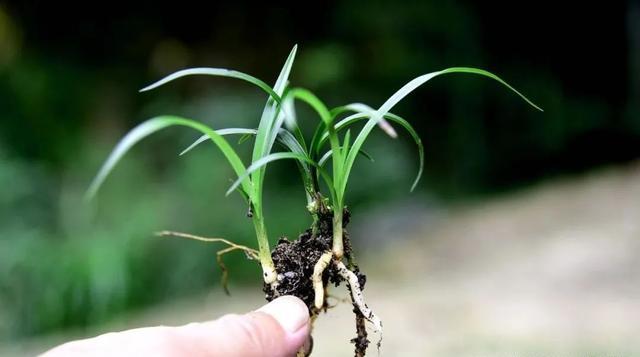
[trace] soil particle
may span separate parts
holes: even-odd
[[[365,319],[358,307],[354,303],[353,309],[356,319],[356,328],[357,336],[349,341],[355,345],[355,357],[365,356],[367,348],[370,342],[367,338],[367,333],[365,325]]]
[[[268,302],[281,295],[293,295],[303,300],[309,309],[311,316],[320,312],[315,309],[314,302],[315,296],[313,288],[312,277],[315,265],[323,253],[332,249],[333,233],[332,212],[318,213],[318,218],[315,229],[308,229],[295,240],[291,241],[285,237],[281,237],[271,254],[277,273],[278,283],[274,291],[267,283],[263,287]],[[350,341],[355,344],[355,356],[364,356],[369,343],[365,326],[365,318],[354,304],[354,310],[357,336]],[[355,264],[353,257],[353,252],[348,233],[345,228],[343,232],[344,255],[349,263],[349,267],[357,276],[362,290],[366,282],[366,277]],[[328,265],[323,274],[322,280],[325,287],[330,282],[337,286],[344,281],[338,272],[336,265],[332,263]],[[350,213],[345,209],[343,216],[343,229],[350,222]],[[322,310],[326,310],[328,307],[326,298]]]
[[[314,267],[324,252],[332,250],[333,228],[332,224],[333,216],[331,212],[318,213],[318,220],[316,224],[315,235],[313,229],[309,229],[300,235],[297,240],[291,241],[285,237],[281,237],[271,254],[277,273],[278,283],[275,292],[270,286],[265,284],[263,288],[267,300],[270,301],[281,295],[293,295],[302,299],[309,308],[309,312],[313,313],[315,296],[311,279]],[[329,265],[323,275],[323,283],[325,287],[329,281],[337,286],[343,281],[333,263]],[[345,229],[343,235],[346,258],[351,262],[352,250],[348,233]],[[362,286],[366,279],[365,275],[358,271],[357,266],[353,265],[352,269],[358,274]],[[350,218],[350,213],[345,209],[343,216],[343,226],[346,227]]]
[[[266,298],[269,302],[278,296],[287,295],[293,295],[298,297],[304,301],[312,312],[315,297],[311,278],[315,265],[325,251],[330,250],[331,246],[327,237],[320,235],[313,237],[311,230],[307,230],[294,241],[290,241],[286,238],[281,238],[272,253],[272,257],[277,273],[278,284],[275,292],[269,285],[265,285],[263,289],[266,294]],[[325,285],[329,278],[330,268],[323,275],[323,281]]]

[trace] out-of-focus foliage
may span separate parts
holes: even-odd
[[[215,246],[203,246],[199,243],[168,238],[153,237],[153,232],[165,228],[195,232],[204,235],[229,237],[240,243],[253,245],[255,241],[245,215],[247,208],[238,202],[224,197],[224,189],[229,183],[223,178],[231,174],[214,151],[201,148],[181,162],[175,162],[163,172],[149,169],[146,164],[151,158],[151,152],[128,159],[99,197],[99,202],[88,205],[82,200],[88,171],[85,161],[76,162],[79,166],[68,171],[60,182],[55,182],[48,171],[3,156],[0,167],[0,183],[4,188],[0,196],[1,223],[0,228],[0,302],[3,307],[0,333],[4,338],[37,333],[66,325],[88,324],[103,321],[126,309],[178,297],[218,283],[220,272],[215,262]],[[267,213],[275,228],[291,235],[299,233],[309,223],[304,213],[288,212],[288,207],[304,205],[304,196],[275,183],[277,197],[270,196],[274,214]],[[248,279],[259,285],[260,272],[256,263],[246,263],[243,254],[226,256],[233,284]]]
[[[191,5],[135,5],[64,9],[57,3],[14,2],[0,4],[0,340],[100,322],[126,310],[170,299],[217,284],[219,276],[214,257],[215,247],[193,242],[155,238],[151,233],[163,229],[181,230],[207,236],[220,236],[250,245],[253,241],[251,226],[240,200],[223,198],[233,174],[213,147],[200,147],[179,159],[176,154],[198,136],[185,130],[168,131],[135,149],[90,206],[80,200],[91,178],[116,141],[136,123],[159,114],[177,114],[205,121],[214,128],[256,124],[264,98],[259,92],[228,81],[203,78],[186,79],[152,93],[138,94],[136,90],[168,73],[189,66],[215,66],[241,69],[273,84],[282,59],[294,43],[300,44],[299,57],[291,76],[293,84],[310,88],[331,106],[359,100],[377,106],[411,77],[451,66],[485,67],[507,80],[545,109],[545,113],[534,112],[494,83],[466,77],[437,80],[393,110],[417,127],[426,147],[426,176],[419,188],[437,198],[460,198],[515,187],[541,178],[635,158],[640,154],[640,114],[638,110],[638,7],[631,2],[606,7],[583,5],[578,16],[572,6],[537,2],[523,11],[520,3],[505,5],[498,12],[483,3],[448,1],[410,1],[401,5],[390,2],[326,1],[311,12],[300,6],[286,8],[270,3],[248,5],[232,2]],[[361,160],[354,168],[349,203],[356,213],[368,204],[406,195],[415,171],[415,159],[410,139],[394,142],[375,134],[365,148],[376,160],[375,166]],[[294,163],[274,163],[274,170],[267,174],[265,208],[270,236],[295,235],[309,225]],[[239,255],[227,257],[232,285],[243,280],[259,281],[258,266]],[[301,108],[299,120],[318,120]]]

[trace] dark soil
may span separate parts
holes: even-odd
[[[297,240],[291,241],[285,237],[281,238],[272,252],[272,257],[278,276],[278,284],[275,291],[271,289],[270,285],[265,284],[263,288],[268,302],[281,295],[293,295],[303,300],[309,309],[310,315],[316,315],[321,311],[317,311],[314,305],[315,294],[313,289],[312,278],[314,267],[324,252],[331,251],[333,238],[332,229],[332,221],[333,217],[330,211],[323,214],[319,214],[316,229],[310,228],[300,235]],[[356,327],[357,337],[351,340],[356,346],[356,356],[364,356],[368,345],[367,334],[364,323],[364,318],[358,309],[354,305],[354,313],[356,317]],[[348,267],[358,276],[362,290],[366,282],[366,276],[360,272],[354,261],[352,248],[346,228],[343,232],[344,250],[344,256],[348,263]],[[331,282],[338,287],[343,280],[333,264],[329,264],[323,274],[323,283],[325,287]],[[350,215],[346,208],[343,215],[343,224],[344,228],[349,223]],[[325,297],[324,306],[319,310],[325,310],[329,307]]]
[[[365,325],[365,319],[358,307],[354,303],[353,310],[354,315],[355,313],[356,323],[356,328],[357,336],[349,341],[355,345],[355,357],[365,356],[367,347],[370,342],[367,338],[367,333]]]

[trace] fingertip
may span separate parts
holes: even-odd
[[[308,343],[310,332],[310,320],[307,306],[299,299],[292,296],[285,296],[274,300],[255,311],[244,315],[230,314],[213,321],[191,324],[178,328],[179,335],[176,344],[183,346],[188,355],[192,355],[235,356],[289,356],[293,355]]]
[[[260,308],[255,312],[264,313],[270,316],[280,325],[287,335],[285,339],[286,341],[286,349],[290,352],[294,353],[301,350],[310,351],[310,320],[308,308],[304,302],[298,298],[293,296],[283,296],[274,300]]]
[[[286,332],[290,334],[298,332],[301,329],[308,326],[309,320],[309,313],[306,304],[297,297],[288,295],[277,298],[257,310],[257,312],[263,312],[273,317],[282,327]]]

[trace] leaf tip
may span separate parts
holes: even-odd
[[[83,196],[82,200],[84,204],[89,204],[92,200],[94,196],[94,193],[87,190]]]
[[[395,130],[391,124],[387,121],[383,119],[378,122],[379,127],[390,137],[394,139],[395,139],[399,136]]]
[[[85,192],[82,198],[83,203],[85,204],[89,204],[95,197],[100,186],[100,182],[93,180],[95,181],[91,183],[89,187]]]

